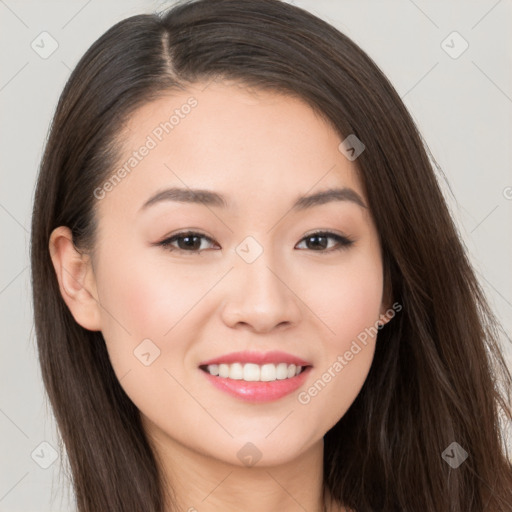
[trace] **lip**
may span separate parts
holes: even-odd
[[[295,391],[304,383],[313,367],[309,366],[298,375],[288,379],[263,382],[256,381],[248,382],[241,380],[237,380],[211,375],[207,370],[201,370],[201,373],[218,389],[230,395],[247,402],[259,403],[275,401]]]
[[[216,358],[205,361],[200,363],[199,366],[205,366],[213,364],[230,364],[238,362],[242,364],[248,363],[252,363],[260,365],[271,363],[276,364],[280,363],[293,364],[297,366],[312,366],[311,363],[291,354],[280,351],[259,352],[253,351],[239,351],[226,354]]]

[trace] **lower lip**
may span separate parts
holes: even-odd
[[[245,401],[252,402],[268,402],[277,400],[297,390],[304,382],[312,368],[310,365],[298,375],[291,378],[266,382],[257,381],[253,382],[249,382],[242,380],[238,380],[216,376],[212,375],[206,371],[199,369],[213,385],[222,391]]]

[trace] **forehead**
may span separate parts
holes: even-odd
[[[348,160],[338,149],[341,138],[331,125],[317,114],[302,100],[282,93],[252,89],[235,82],[193,84],[184,91],[174,91],[144,105],[131,116],[119,136],[122,149],[116,168],[110,172],[121,176],[100,203],[99,208],[117,205],[131,211],[139,209],[149,196],[161,189],[171,187],[210,189],[222,193],[229,201],[230,207],[238,209],[256,200],[275,204],[276,198],[288,201],[302,195],[331,187],[350,187],[364,196],[355,163]]]

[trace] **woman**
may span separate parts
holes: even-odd
[[[499,348],[499,327],[486,303],[449,214],[421,138],[399,96],[372,60],[341,32],[300,8],[275,0],[201,0],[179,4],[163,15],[135,15],[115,25],[91,46],[72,73],[59,102],[39,174],[34,206],[31,250],[36,333],[44,381],[69,458],[79,511],[349,510],[358,511],[512,511],[512,469],[501,435],[499,413],[512,420],[509,396],[512,381]]]

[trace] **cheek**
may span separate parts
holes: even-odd
[[[322,331],[326,334],[323,354],[315,369],[315,377],[297,398],[299,403],[311,411],[311,416],[320,415],[326,416],[329,429],[344,415],[359,393],[367,377],[374,356],[376,337],[376,323],[378,319],[381,305],[383,280],[380,259],[373,258],[359,259],[356,264],[338,268],[326,273],[321,285],[312,280],[309,287],[309,293],[311,308],[323,321]]]
[[[322,280],[316,276],[308,281],[304,289],[308,295],[308,304],[311,308],[323,321],[326,328],[325,332],[330,345],[340,350],[350,345],[350,341],[355,338],[366,329],[374,325],[378,319],[382,301],[383,287],[382,267],[379,259],[369,255],[365,258],[355,257],[345,265],[322,269]]]
[[[208,276],[203,273],[202,278],[198,280],[198,273],[189,272],[184,268],[172,268],[167,264],[140,264],[147,255],[132,250],[129,257],[119,254],[114,264],[107,269],[105,265],[102,271],[101,287],[98,291],[104,308],[102,309],[103,333],[113,368],[119,379],[131,372],[129,378],[123,379],[122,386],[128,386],[139,377],[143,379],[130,394],[134,398],[143,392],[143,388],[149,391],[162,388],[156,381],[158,373],[168,378],[164,368],[177,375],[184,373],[184,363],[189,345],[196,335],[200,325],[190,325],[194,315],[205,302],[203,298],[218,278],[218,274]],[[143,364],[153,360],[147,367]]]
[[[98,290],[104,309],[102,313],[104,325],[103,334],[113,369],[122,387],[137,408],[149,416],[164,408],[171,396],[183,403],[188,396],[172,378],[170,373],[182,382],[184,372],[183,363],[187,348],[187,321],[186,314],[203,294],[206,283],[193,285],[184,273],[177,272],[171,273],[157,266],[141,264],[143,257],[133,253],[130,257],[119,258],[108,270],[104,266],[103,276],[109,276],[101,282],[102,288]]]
[[[98,291],[103,303],[109,312],[103,312],[105,324],[119,332],[129,331],[133,338],[154,338],[161,341],[164,336],[187,312],[207,288],[207,283],[198,282],[196,274],[195,279],[179,269],[172,269],[148,263],[142,263],[147,256],[142,250],[138,257],[133,251],[130,257],[120,257],[103,275],[107,276],[106,280],[102,278],[102,289]],[[127,329],[119,331],[120,324]]]
[[[101,301],[102,331],[116,375],[121,376],[133,367],[135,363],[141,364],[135,357],[134,350],[146,339],[152,340],[158,348],[162,347],[163,334],[172,327],[175,315],[172,308],[176,308],[176,301],[169,298],[179,296],[163,284],[158,271],[150,265],[141,265],[142,255],[133,250],[120,252],[111,247],[110,258],[103,258],[100,278],[98,282],[98,295]]]

